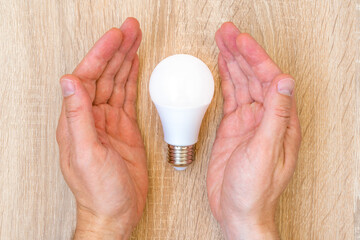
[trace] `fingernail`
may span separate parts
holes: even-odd
[[[73,81],[68,79],[62,79],[60,82],[60,83],[62,90],[63,97],[67,97],[73,95],[75,92],[75,87]]]
[[[292,95],[295,84],[294,80],[289,78],[287,79],[283,79],[279,81],[277,85],[277,89],[279,93],[285,95],[290,96]]]

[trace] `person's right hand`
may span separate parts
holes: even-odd
[[[222,89],[224,100],[224,116],[217,132],[208,169],[207,182],[208,195],[212,212],[222,228],[227,239],[277,239],[278,235],[274,220],[276,208],[280,195],[284,191],[294,172],[301,140],[300,126],[296,110],[295,100],[293,95],[294,83],[291,76],[285,75],[260,46],[250,35],[242,33],[231,23],[226,23],[217,31],[215,39],[220,50],[218,65],[222,81]]]
[[[57,140],[59,145],[61,170],[67,183],[74,194],[77,202],[77,224],[74,239],[124,239],[129,237],[132,229],[140,219],[145,205],[148,184],[145,149],[137,123],[136,114],[137,80],[139,61],[136,53],[141,41],[141,31],[137,19],[129,18],[123,24],[120,29],[114,28],[107,32],[94,46],[71,75],[65,75],[60,80],[64,97],[62,110],[57,131]]]

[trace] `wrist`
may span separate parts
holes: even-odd
[[[126,221],[113,217],[100,216],[93,213],[78,206],[77,211],[77,221],[75,233],[74,240],[85,239],[90,240],[94,239],[111,240],[118,240],[129,239],[132,230],[132,226]]]
[[[224,222],[221,226],[223,230],[226,240],[245,240],[249,239],[254,240],[276,240],[280,239],[275,220],[267,221],[263,221],[241,220],[243,221],[238,221]]]

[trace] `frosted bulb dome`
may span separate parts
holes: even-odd
[[[178,54],[166,58],[159,63],[154,70],[151,76],[150,83],[150,94],[152,99],[155,104],[163,106],[187,108],[188,107],[196,107],[210,104],[214,91],[214,81],[211,72],[205,63],[193,56],[184,54]]]

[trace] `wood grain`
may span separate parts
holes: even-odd
[[[296,80],[298,110],[302,126],[303,140],[297,170],[291,183],[282,197],[277,217],[282,239],[360,239],[360,98],[359,59],[360,40],[359,15],[360,1],[344,0],[258,0],[250,1],[240,0],[206,1],[127,0],[123,1],[109,0],[77,1],[0,0],[0,224],[0,239],[71,239],[75,224],[75,206],[73,197],[62,177],[59,167],[55,133],[61,102],[58,80],[61,75],[71,72],[96,40],[109,28],[119,26],[129,15],[139,19],[143,33],[143,40],[139,53],[141,63],[139,81],[138,113],[139,123],[147,150],[150,185],[147,205],[143,218],[133,234],[133,239],[223,239],[221,231],[211,214],[207,201],[205,179],[208,161],[217,127],[222,117],[222,97],[220,92],[217,65],[218,50],[214,41],[214,33],[224,21],[233,21],[242,31],[251,33],[264,47],[284,71],[293,75]],[[166,147],[159,118],[148,94],[148,81],[152,70],[160,60],[175,53],[187,53],[199,57],[209,66],[215,77],[215,96],[206,115],[201,129],[196,160],[186,172],[175,172],[165,161]]]

